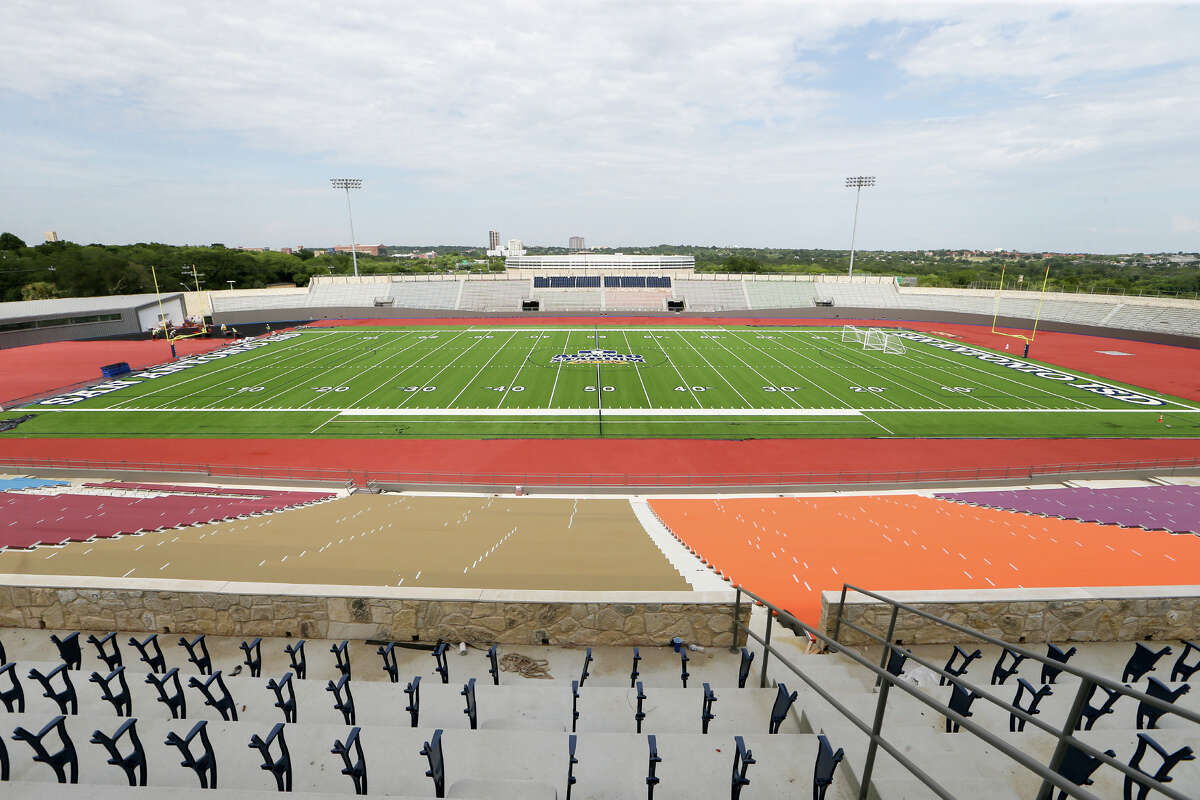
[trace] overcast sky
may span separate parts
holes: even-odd
[[[863,192],[858,246],[883,249],[961,247],[1110,252],[1200,250],[1200,6],[1113,4],[940,5],[773,2],[397,2],[393,0],[167,3],[157,0],[6,0],[0,7],[0,227],[34,243],[52,228],[71,241],[204,243],[273,247],[348,242],[345,197],[328,186],[331,176],[362,177],[366,186],[352,197],[359,243],[484,244],[489,227],[532,244],[564,245],[573,233],[596,245],[671,244],[848,248],[855,195],[843,186],[846,175],[876,175],[879,185]]]

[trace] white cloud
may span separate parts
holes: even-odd
[[[876,172],[883,186],[938,186],[947,193],[989,181],[1115,164],[1113,180],[1130,179],[1190,142],[1200,127],[1196,8],[1072,4],[1064,17],[1050,5],[844,5],[791,3],[481,2],[397,5],[383,0],[366,0],[350,5],[215,0],[201,6],[133,0],[106,3],[9,1],[0,12],[0,28],[22,31],[0,48],[0,88],[45,108],[79,106],[97,109],[108,134],[131,138],[186,134],[294,159],[300,164],[401,170],[426,189],[468,202],[475,192],[510,194],[517,185],[596,201],[685,201],[705,218],[757,194],[782,189],[835,193],[845,172]],[[864,48],[863,59],[903,79],[925,113],[895,116],[846,110],[874,95],[870,84],[846,90],[830,60],[870,22],[896,28],[881,46]],[[56,145],[0,156],[0,166],[33,182],[80,173],[90,147],[67,129],[45,132],[73,155],[55,160]],[[976,111],[939,103],[938,93],[957,86],[980,92]],[[94,170],[111,172],[111,153],[96,152]],[[997,83],[1015,89],[988,102]],[[137,165],[121,164],[136,179]]]

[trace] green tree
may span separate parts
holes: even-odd
[[[46,281],[37,281],[25,285],[21,287],[21,299],[26,301],[33,300],[49,299],[58,296],[55,285]]]
[[[738,254],[732,254],[722,264],[723,271],[735,273],[749,273],[762,271],[763,267],[761,263],[751,256]]]
[[[0,234],[0,250],[17,250],[26,247],[25,242],[15,235],[8,232],[4,232]]]

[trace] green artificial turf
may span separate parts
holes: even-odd
[[[252,346],[123,376],[124,384],[100,384],[88,392],[44,399],[0,416],[37,415],[1,437],[598,437],[749,438],[812,437],[1200,437],[1200,405],[1031,360],[1015,364],[1041,376],[992,362],[983,347],[966,354],[937,346],[961,347],[924,334],[904,341],[905,353],[868,350],[837,328],[464,327],[313,328],[262,338]],[[615,351],[596,358],[593,350]]]

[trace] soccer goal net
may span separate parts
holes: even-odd
[[[867,329],[863,344],[863,349],[881,351],[887,353],[906,353],[906,348],[902,339],[895,334],[878,329]]]
[[[850,341],[859,342],[865,342],[867,334],[866,330],[857,327],[853,325],[843,325],[841,339],[842,343]]]

